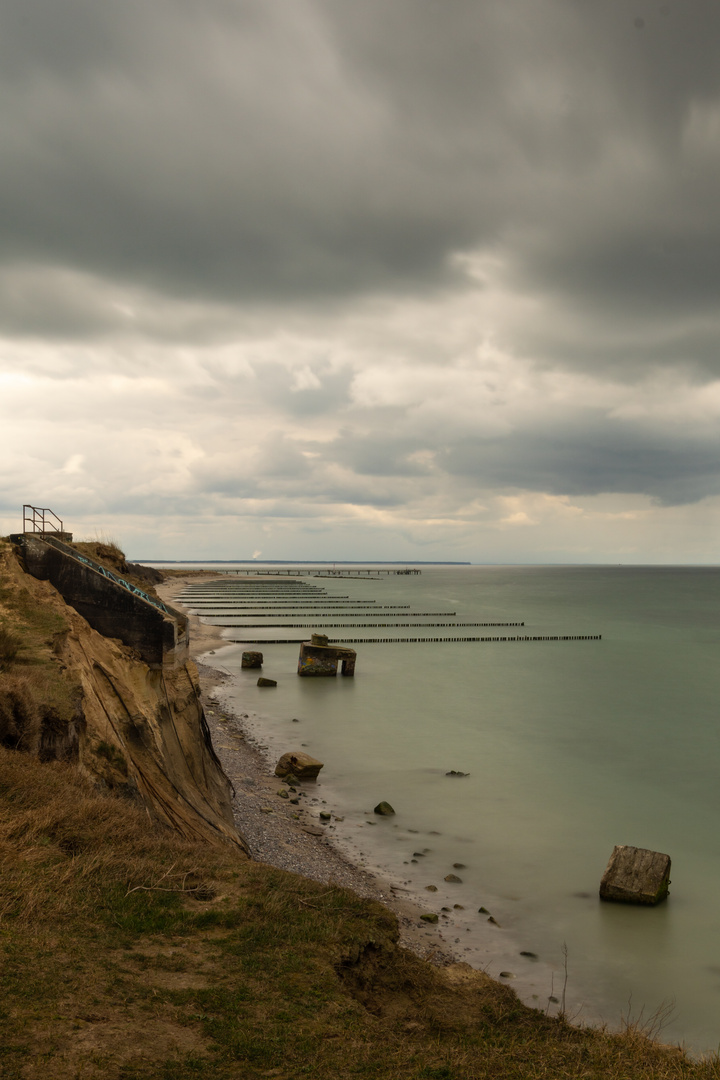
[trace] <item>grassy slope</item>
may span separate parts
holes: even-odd
[[[9,1080],[81,1078],[85,1080],[224,1080],[261,1077],[354,1078],[468,1078],[699,1078],[720,1077],[718,1063],[691,1064],[678,1052],[657,1046],[632,1029],[619,1036],[580,1030],[521,1005],[510,990],[466,968],[437,970],[395,946],[395,919],[382,907],[347,892],[237,858],[229,849],[182,841],[155,828],[141,807],[96,790],[70,764],[40,763],[31,754],[0,748],[0,1075]],[[34,640],[42,654],[44,637],[36,628]]]

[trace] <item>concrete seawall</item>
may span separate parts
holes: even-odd
[[[143,596],[140,590],[133,591],[112,577],[105,575],[67,545],[31,534],[18,534],[11,539],[19,546],[26,571],[38,580],[48,580],[68,603],[96,630],[106,637],[118,639],[135,650],[150,667],[160,667],[169,662],[183,661],[187,658],[188,634],[186,616],[176,611],[165,612]]]

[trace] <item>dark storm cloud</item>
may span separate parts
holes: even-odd
[[[303,0],[121,0],[5,0],[0,15],[0,328],[6,346],[9,450],[29,426],[63,497],[73,506],[117,495],[119,512],[143,511],[171,481],[167,507],[246,503],[248,514],[298,515],[319,504],[403,509],[420,520],[447,517],[476,491],[524,491],[566,495],[644,493],[667,505],[718,494],[717,431],[720,409],[712,382],[720,373],[720,217],[716,205],[720,183],[720,5],[714,0]],[[645,414],[639,391],[647,384],[654,404]],[[621,414],[625,392],[636,410]]]
[[[516,486],[520,477],[523,489],[560,495],[589,496],[610,492],[625,493],[644,492],[665,505],[681,505],[720,493],[720,440],[694,439],[690,436],[669,440],[660,433],[646,434],[617,425],[609,424],[592,430],[585,427],[573,431],[571,426],[562,431],[524,431],[507,439],[465,440],[439,454],[439,464],[452,475],[472,477],[485,488],[504,488]]]
[[[575,0],[522,0],[502,5],[463,0],[442,4],[428,0],[371,0],[361,5],[325,0],[276,0],[97,4],[90,0],[7,0],[3,7],[0,53],[3,243],[4,260],[70,267],[167,293],[247,301],[427,287],[453,281],[449,258],[458,250],[494,245],[508,251],[517,277],[577,293],[583,303],[624,309],[636,302],[640,316],[666,303],[703,308],[718,291],[720,269],[715,251],[717,158],[708,159],[715,133],[700,123],[691,146],[684,142],[693,109],[716,100],[720,79],[714,45],[720,30],[720,11],[715,3],[641,3],[642,32],[625,0],[591,4]],[[46,329],[63,331],[63,315],[50,307]],[[69,297],[67,302],[70,327],[80,322]],[[23,321],[21,296],[8,318]],[[103,315],[88,313],[90,329]]]

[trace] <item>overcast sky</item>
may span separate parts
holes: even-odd
[[[24,502],[53,508],[78,538],[108,533],[134,557],[467,560],[474,562],[720,562],[720,4],[715,0],[149,0],[2,0],[0,27],[0,532],[18,531]]]

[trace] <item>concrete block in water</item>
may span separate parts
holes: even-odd
[[[671,858],[665,854],[631,846],[620,845],[615,846],[601,881],[599,893],[602,900],[637,904],[654,905],[667,898],[670,880]]]
[[[263,653],[255,651],[244,651],[242,654],[241,666],[243,669],[247,668],[251,669],[256,668],[261,668],[263,664]]]
[[[301,644],[298,666],[298,674],[302,676],[324,677],[333,677],[337,675],[338,663],[341,663],[341,675],[346,676],[354,676],[356,656],[355,650],[339,646],[329,645],[327,635],[313,634],[310,642],[305,642]]]

